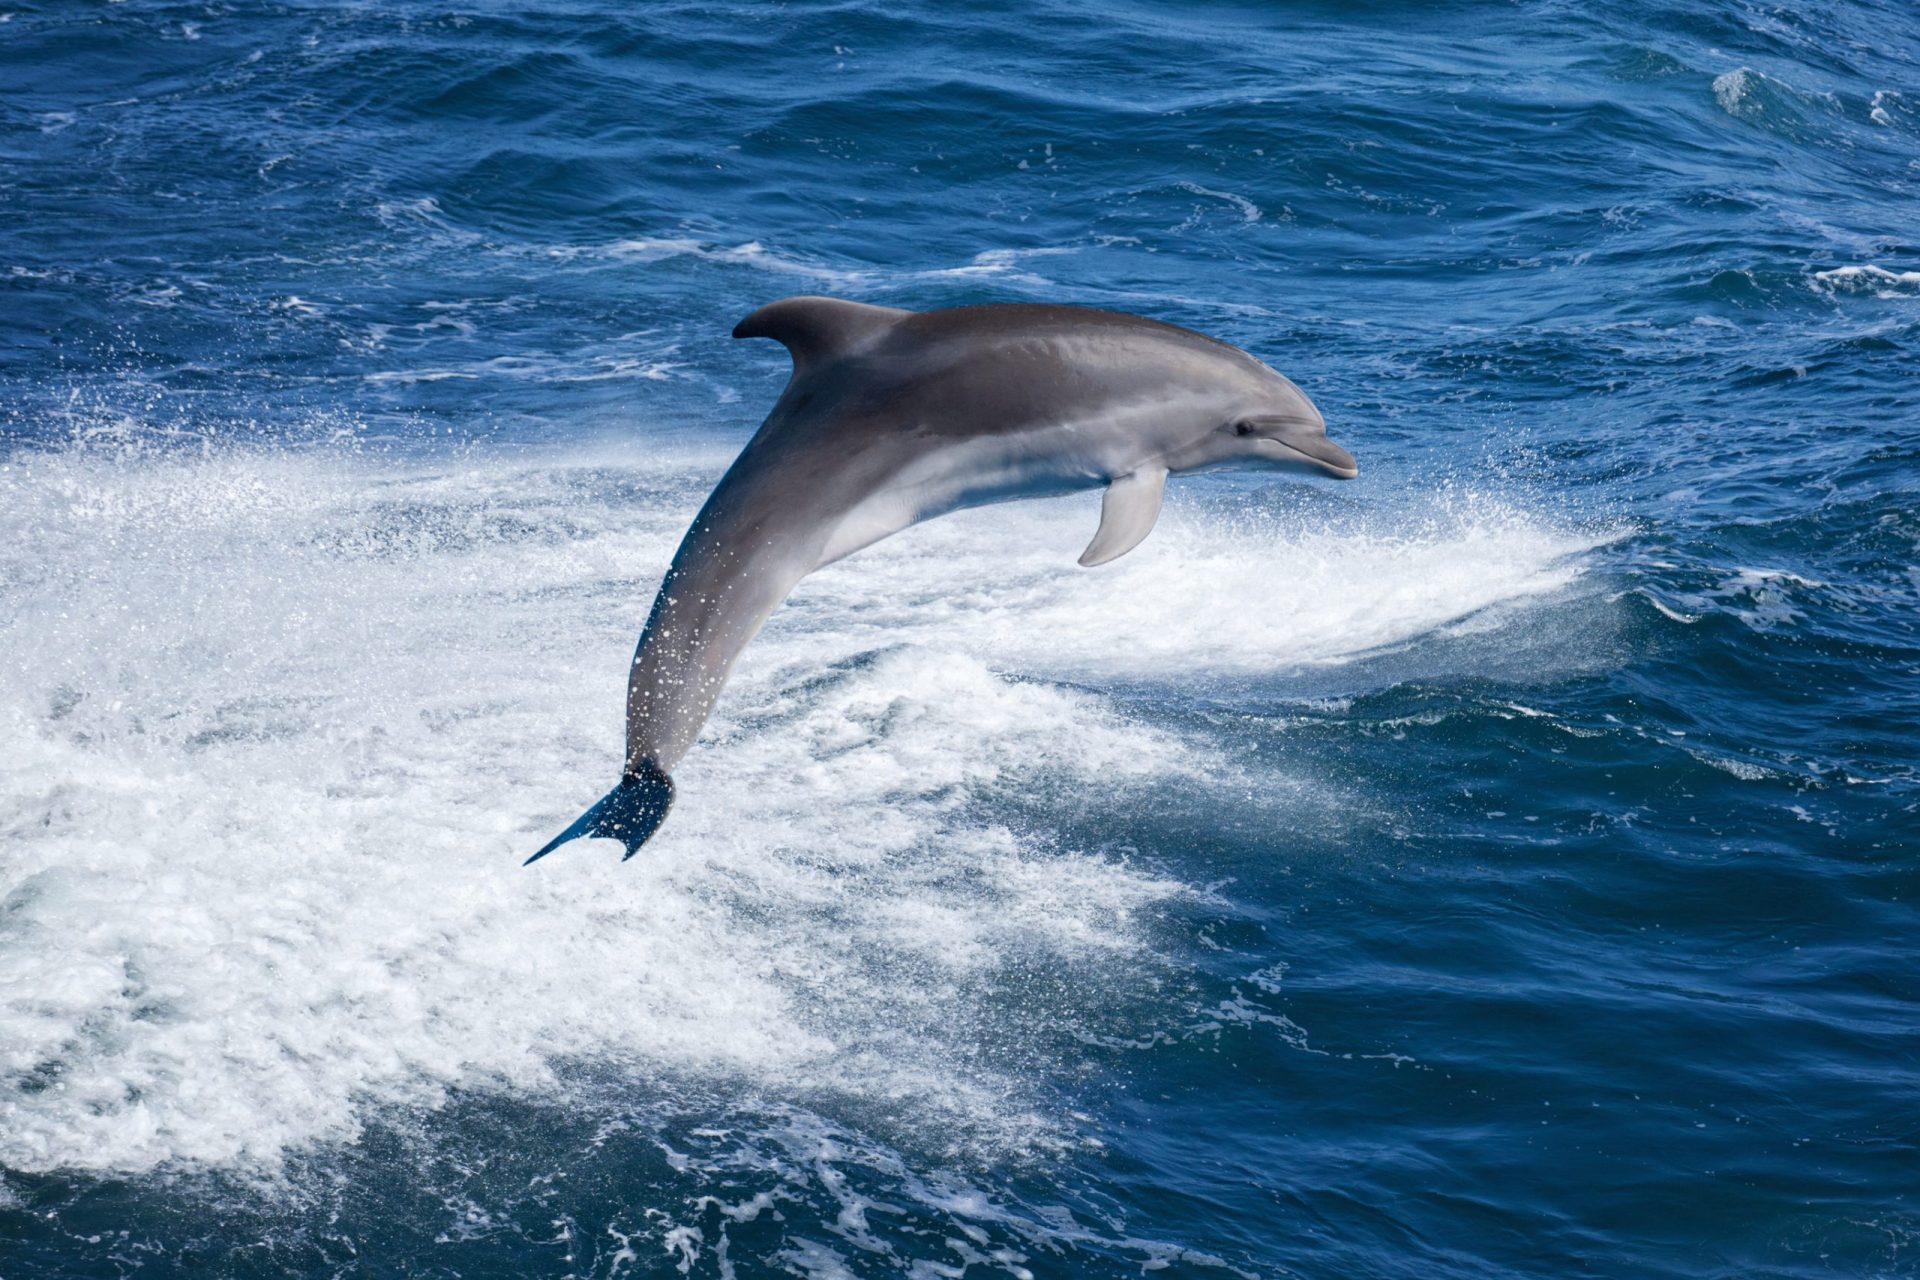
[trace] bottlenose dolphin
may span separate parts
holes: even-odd
[[[697,514],[667,571],[638,644],[628,685],[626,766],[620,784],[530,859],[583,835],[619,839],[631,857],[661,824],[675,795],[669,773],[693,743],[741,651],[804,576],[914,524],[968,506],[1105,486],[1100,524],[1078,563],[1102,565],[1132,550],[1156,523],[1168,474],[1251,465],[1352,479],[1356,461],[1327,437],[1321,413],[1290,380],[1228,343],[1168,324],[1122,313],[1052,304],[982,305],[918,312],[805,295],[769,303],[738,323],[733,338],[773,338],[788,347],[794,371],[781,397]]]

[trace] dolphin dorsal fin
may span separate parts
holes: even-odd
[[[1106,490],[1099,529],[1077,562],[1084,567],[1094,567],[1117,559],[1138,545],[1152,529],[1161,510],[1167,471],[1159,466],[1140,469],[1114,479]]]
[[[822,296],[794,296],[766,304],[742,320],[731,333],[734,338],[770,337],[785,345],[793,358],[796,374],[856,350],[874,340],[912,312]]]

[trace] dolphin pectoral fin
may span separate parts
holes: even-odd
[[[1082,567],[1094,567],[1117,559],[1138,545],[1152,529],[1161,509],[1167,472],[1157,467],[1138,470],[1114,479],[1107,488],[1102,507],[1101,523],[1094,537],[1077,561]]]
[[[637,771],[628,773],[616,788],[591,807],[551,841],[526,860],[522,865],[529,865],[567,842],[584,837],[602,837],[620,840],[627,848],[623,860],[631,857],[654,833],[664,820],[675,796],[671,778],[648,762]]]

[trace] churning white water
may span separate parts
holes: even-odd
[[[1047,1129],[1016,1077],[974,1051],[991,1033],[968,976],[1016,960],[1091,986],[1123,985],[1151,959],[1150,913],[1200,891],[1118,848],[1088,848],[979,813],[974,801],[994,790],[1145,801],[1171,793],[1245,806],[1252,787],[1229,751],[1130,713],[1098,691],[1108,677],[1167,685],[1321,668],[1568,587],[1594,542],[1494,503],[1432,503],[1419,521],[1312,528],[1307,520],[1228,518],[1179,501],[1142,549],[1103,572],[1072,564],[1095,524],[1096,498],[969,512],[905,534],[809,579],[747,655],[705,736],[679,771],[680,801],[660,837],[624,866],[607,843],[580,843],[525,871],[518,862],[611,784],[619,760],[625,666],[659,574],[724,455],[372,458],[345,451],[195,453],[83,451],[13,458],[0,485],[0,1163],[19,1169],[141,1170],[169,1161],[269,1169],[289,1149],[351,1137],[372,1108],[431,1105],[451,1086],[557,1089],[556,1064],[585,1060],[735,1077],[766,1090],[910,1100],[917,1112],[974,1136],[1022,1141]]]

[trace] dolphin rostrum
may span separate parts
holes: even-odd
[[[1326,436],[1322,415],[1291,381],[1232,345],[1169,324],[1121,313],[1051,304],[998,304],[916,312],[806,295],[769,303],[739,323],[734,338],[772,337],[789,348],[794,370],[782,396],[697,514],[665,576],[638,644],[628,685],[626,765],[620,784],[527,861],[583,835],[619,839],[630,857],[661,825],[674,796],[669,772],[692,745],[741,651],[803,577],[911,525],[968,506],[1105,486],[1100,525],[1078,563],[1102,565],[1132,550],[1154,526],[1168,474],[1231,466],[1278,468],[1352,479],[1356,461]]]

